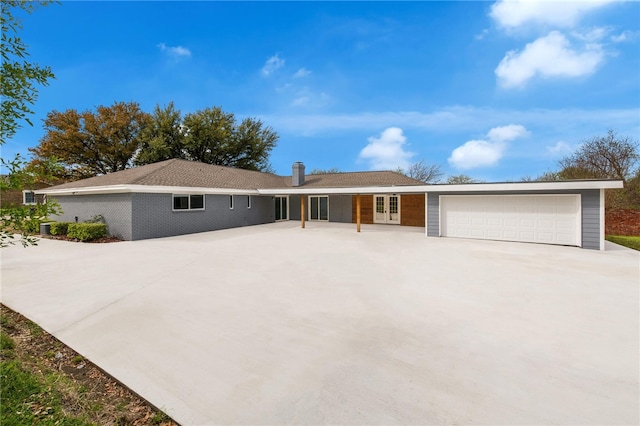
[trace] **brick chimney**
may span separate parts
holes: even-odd
[[[292,186],[296,187],[304,184],[305,180],[305,165],[301,162],[295,162],[292,167],[293,172],[292,173]]]

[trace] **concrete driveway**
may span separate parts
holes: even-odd
[[[14,247],[2,250],[2,302],[36,322],[186,426],[192,424],[638,424],[640,420],[639,362],[640,350],[640,254],[626,249],[602,252],[565,247],[452,239],[426,239],[421,228],[365,226],[359,235],[352,225],[310,223],[304,231],[291,222],[144,241],[107,244],[82,244],[45,240],[36,248]]]

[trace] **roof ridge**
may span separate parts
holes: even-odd
[[[264,175],[269,175],[279,177],[284,177],[274,173],[265,171],[245,169],[238,167],[207,163],[201,161],[195,160],[190,160],[184,159],[174,158],[167,161],[175,160],[192,164],[198,164],[203,165],[207,167],[213,167],[225,169],[235,170],[243,172],[249,172],[258,173]]]
[[[150,170],[138,177],[132,180],[131,184],[135,184],[148,177],[155,174],[159,171],[162,170],[172,163],[175,162],[176,158],[172,158],[170,159],[150,164],[147,166],[156,166],[155,168],[150,167]],[[135,167],[128,170],[134,170],[137,168]],[[143,167],[145,166],[140,166]]]
[[[330,175],[351,174],[355,174],[376,173],[394,173],[412,179],[414,179],[400,172],[392,170],[370,170],[368,171],[344,171],[328,173],[310,173],[305,176],[309,176]]]

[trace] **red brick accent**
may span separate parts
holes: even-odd
[[[640,210],[628,210],[606,209],[605,218],[605,234],[610,235],[636,236],[640,236]]]

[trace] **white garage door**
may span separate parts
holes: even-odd
[[[498,240],[581,246],[581,218],[580,195],[499,195],[481,196],[440,196],[440,228],[442,236],[466,238]]]

